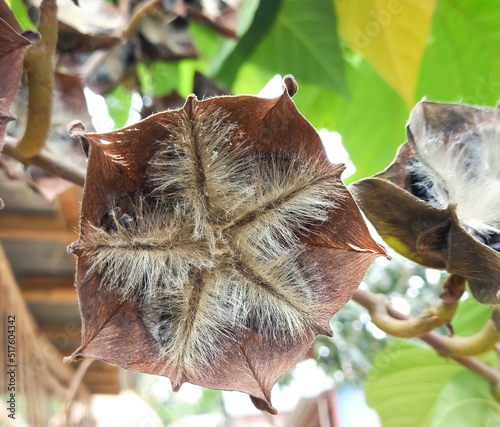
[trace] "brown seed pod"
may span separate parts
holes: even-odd
[[[248,96],[220,97],[199,101],[190,96],[182,109],[157,114],[125,129],[103,134],[80,135],[89,153],[87,178],[82,205],[81,237],[70,249],[79,256],[77,282],[84,328],[82,345],[68,360],[92,356],[131,370],[168,376],[175,391],[186,381],[214,389],[248,392],[257,408],[275,413],[270,401],[270,391],[276,380],[295,365],[307,351],[317,334],[332,335],[328,320],[348,301],[370,263],[384,251],[372,240],[357,207],[339,178],[344,166],[328,163],[318,134],[296,109],[290,97],[297,90],[294,79],[286,76],[283,95],[275,100]]]
[[[352,184],[350,188],[360,206],[385,241],[397,251],[408,258],[427,267],[444,269],[453,274],[467,278],[474,297],[482,303],[500,305],[500,149],[500,131],[499,110],[491,108],[429,102],[420,102],[412,112],[407,127],[408,141],[400,147],[395,159],[385,171]]]
[[[16,117],[9,111],[19,88],[23,71],[23,60],[27,49],[33,44],[37,42],[40,38],[38,33],[31,31],[22,32],[21,28],[15,17],[6,4],[0,5],[0,74],[2,77],[0,80],[0,153],[2,152],[6,132],[7,124]],[[3,202],[0,198],[0,209],[3,209]]]
[[[27,49],[33,44],[37,42],[40,38],[38,33],[31,31],[22,32],[21,28],[14,16],[7,6],[2,6],[0,13],[0,71],[3,77],[0,80],[0,153],[3,146],[7,123],[15,118],[10,112],[10,108],[19,89],[23,70],[23,60]]]

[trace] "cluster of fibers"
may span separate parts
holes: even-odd
[[[171,137],[166,140],[156,142],[156,150],[147,171],[151,193],[126,200],[125,209],[117,202],[111,206],[107,215],[107,225],[94,226],[92,235],[86,241],[86,251],[92,261],[91,274],[99,274],[103,285],[121,293],[124,298],[138,298],[146,325],[162,350],[162,355],[177,365],[179,377],[188,372],[191,376],[210,367],[215,359],[223,354],[225,346],[236,343],[245,331],[256,331],[266,337],[298,340],[309,332],[325,332],[314,318],[321,314],[314,290],[318,286],[316,278],[302,264],[300,255],[304,249],[300,237],[324,222],[335,205],[334,196],[338,197],[338,180],[326,165],[294,155],[255,155],[240,147],[236,150],[230,140],[236,128],[216,111],[202,113],[195,109],[169,128]]]
[[[478,123],[469,127],[467,131],[454,135],[436,135],[419,143],[415,161],[411,167],[413,175],[419,178],[420,191],[424,192],[428,202],[439,208],[445,208],[451,204],[456,205],[456,209],[459,220],[464,226],[476,235],[486,236],[500,232],[500,126],[492,123]]]

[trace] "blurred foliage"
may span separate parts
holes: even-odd
[[[217,13],[204,9],[195,2],[167,2],[153,11],[167,21],[165,28],[146,20],[127,44],[108,51],[107,59],[87,77],[91,88],[102,94],[111,92],[106,99],[116,120],[115,128],[122,126],[124,115],[116,116],[116,106],[124,92],[115,90],[125,78],[127,89],[151,98],[167,96],[174,91],[185,96],[194,91],[200,98],[208,94],[195,90],[194,77],[197,71],[211,78],[215,86],[236,93],[257,94],[275,74],[294,74],[300,87],[295,99],[299,109],[315,127],[339,132],[357,170],[349,181],[368,176],[383,169],[393,158],[397,147],[405,140],[405,124],[412,106],[423,96],[440,101],[461,101],[484,105],[495,105],[500,93],[500,84],[497,80],[500,69],[500,32],[497,22],[500,15],[500,1],[405,0],[363,1],[315,0],[307,1],[285,0],[275,1],[243,0],[237,19],[226,17],[229,7],[219,0],[212,3],[220,8]],[[12,0],[11,5],[24,28],[33,27],[22,1]],[[84,35],[96,39],[103,34],[119,34],[124,28],[100,29],[96,28]],[[88,60],[91,55],[74,52],[71,60]],[[154,108],[169,108],[170,104],[153,102]],[[232,32],[240,36],[239,40],[227,36]],[[90,20],[82,6],[83,19]],[[195,15],[191,9],[201,7]],[[120,3],[116,0],[108,6]]]
[[[500,406],[491,393],[491,384],[454,361],[440,357],[434,350],[402,340],[398,340],[376,355],[366,379],[365,388],[368,405],[376,409],[385,427],[398,427],[402,425],[406,427],[469,427],[473,425],[490,426],[498,425]],[[492,309],[477,302],[471,297],[467,297],[460,305],[452,324],[457,335],[468,336],[479,331],[490,317]],[[495,367],[499,362],[494,350],[480,356],[484,362]]]
[[[457,375],[442,388],[435,405],[430,427],[467,427],[475,425],[479,426],[492,427],[500,425],[500,404],[491,396],[491,385],[487,381],[477,377],[473,372],[465,371]]]
[[[113,91],[106,95],[105,98],[108,109],[109,114],[113,120],[115,125],[117,128],[124,127],[127,123],[127,122],[132,104],[132,93],[126,89],[124,85],[120,84],[113,89]]]
[[[371,368],[374,357],[388,345],[397,341],[394,337],[388,336],[371,323],[370,318],[365,309],[350,300],[334,317],[330,323],[335,336],[331,338],[321,336],[317,338],[315,345],[316,359],[319,367],[333,377],[338,387],[349,384],[362,385],[365,377]],[[390,254],[394,257],[390,262],[384,259],[375,262],[368,271],[360,288],[369,289],[374,292],[385,294],[389,303],[409,315],[418,315],[437,299],[442,290],[442,285],[446,277],[444,273],[434,270],[428,270],[396,254]],[[467,308],[473,309],[475,316],[480,316],[484,324],[487,319],[482,311],[476,309],[479,304],[469,304]],[[459,314],[458,320],[461,325],[467,322],[468,318],[466,313]]]
[[[353,0],[348,2],[340,1],[336,2],[337,11],[340,17],[339,33],[353,51],[361,53],[364,58],[389,84],[406,102],[409,109],[413,108],[415,87],[417,82],[419,69],[429,33],[436,0],[418,1],[408,1],[380,0],[376,2],[367,2],[371,5],[368,8],[366,0]]]
[[[14,13],[23,30],[36,30],[36,27],[28,16],[28,12],[25,5],[22,0],[11,0],[9,5]]]
[[[387,348],[375,358],[372,371],[366,380],[365,390],[368,404],[376,410],[381,418],[384,427],[408,427],[429,425],[429,421],[432,417],[433,408],[436,400],[445,383],[453,379],[458,373],[463,372],[464,368],[437,355],[432,349],[419,347],[402,340]]]

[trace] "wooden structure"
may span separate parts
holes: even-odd
[[[314,397],[301,399],[298,403],[293,412],[290,413],[284,427],[337,427],[341,425],[338,418],[338,410],[336,406],[336,398],[334,390],[328,390]]]
[[[67,253],[66,246],[77,238],[81,189],[71,185],[52,202],[47,201],[21,181],[8,179],[0,170],[0,197],[5,201],[5,208],[0,211],[0,288],[5,294],[0,301],[1,315],[14,314],[23,318],[23,323],[32,322],[28,329],[26,337],[32,336],[34,346],[43,346],[51,350],[42,363],[49,363],[58,383],[60,394],[69,390],[74,373],[79,364],[69,365],[63,364],[62,358],[72,353],[80,343],[81,326],[76,288],[74,286],[75,258]],[[97,393],[109,393],[114,394],[120,392],[119,369],[103,362],[93,361],[85,372],[82,382],[72,393],[81,396]],[[1,336],[6,329],[2,323]],[[22,314],[24,306],[26,314]],[[6,341],[2,336],[2,344]]]

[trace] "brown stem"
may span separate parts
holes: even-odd
[[[29,164],[40,168],[51,174],[83,187],[85,180],[85,170],[79,167],[66,163],[47,151],[43,150],[36,156],[29,158],[25,158],[17,151],[15,142],[12,138],[6,137],[3,153],[17,160],[25,165]]]
[[[53,61],[56,50],[58,33],[57,10],[56,0],[43,0],[40,7],[40,18],[38,30],[42,37],[40,42],[28,50],[24,62],[28,79],[28,107],[27,126],[24,134],[17,146],[17,150],[22,157],[28,158],[38,155],[43,148],[50,131],[52,108],[55,85]]]
[[[448,341],[459,337],[448,338],[432,332],[419,337],[419,339],[431,346],[441,355],[446,355],[488,381],[494,384],[500,383],[500,373],[497,369],[492,368],[475,358],[471,357],[464,357],[460,355],[452,355],[448,346]],[[369,311],[379,304],[380,300],[379,296],[373,293],[358,289],[353,296],[353,300],[365,308]],[[391,317],[400,321],[407,321],[408,317],[388,306],[387,311]]]
[[[500,340],[500,335],[496,329],[493,321],[489,320],[484,326],[483,329],[476,334],[468,337],[453,336],[453,337],[444,337],[445,344],[445,348],[443,348],[441,355],[444,356],[472,356],[480,354],[493,349]]]
[[[436,328],[441,326],[450,324],[458,305],[458,301],[450,302],[441,301],[437,306],[430,309],[416,318],[396,319],[391,315],[384,296],[379,294],[373,294],[368,304],[364,304],[356,300],[357,296],[356,293],[353,299],[365,307],[369,312],[373,323],[384,332],[392,336],[403,338],[408,338],[419,337],[426,334]]]

